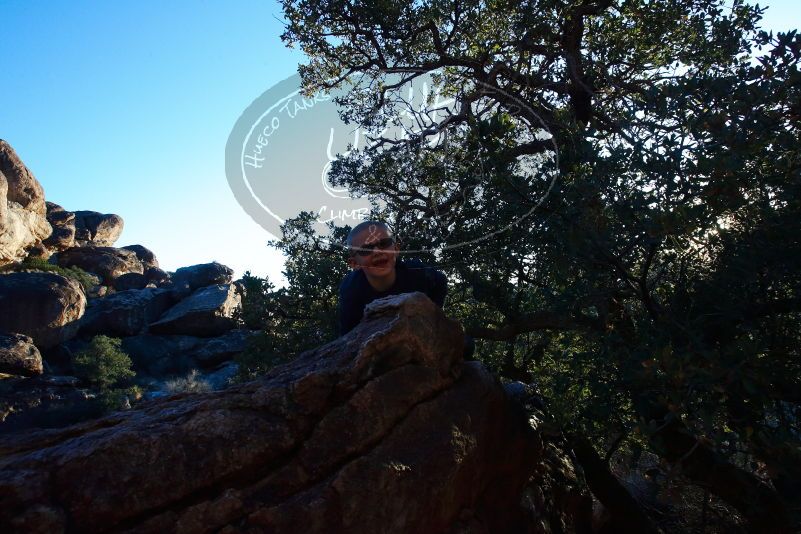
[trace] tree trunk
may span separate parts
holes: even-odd
[[[658,533],[658,529],[654,526],[637,501],[609,470],[606,464],[598,455],[590,443],[583,437],[574,437],[571,442],[576,458],[583,469],[588,484],[593,494],[611,513],[614,529],[621,532]]]

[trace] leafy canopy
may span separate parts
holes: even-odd
[[[799,139],[801,135],[801,40],[795,31],[775,36],[758,30],[761,9],[737,0],[532,0],[525,1],[445,0],[411,1],[285,0],[286,43],[300,48],[310,59],[299,70],[308,89],[346,87],[348,94],[337,99],[344,118],[370,130],[378,142],[333,163],[331,182],[382,200],[381,211],[410,246],[433,245],[436,259],[453,283],[447,307],[479,341],[479,356],[508,379],[538,380],[556,415],[577,435],[589,436],[599,449],[646,446],[678,472],[721,498],[755,528],[786,529],[791,509],[799,510],[801,470],[799,416],[801,279]],[[420,128],[401,141],[380,138],[382,128],[405,109],[407,84],[429,76],[454,103],[444,115],[417,114]],[[298,294],[308,294],[310,279],[331,300],[335,272],[324,255],[307,253],[312,236],[294,230],[284,237],[285,250],[298,274]]]

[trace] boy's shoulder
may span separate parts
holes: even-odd
[[[339,294],[351,293],[365,287],[368,282],[363,272],[360,270],[352,270],[344,276],[340,284],[339,289]]]
[[[426,264],[420,260],[416,259],[405,259],[398,267],[399,271],[403,271],[408,278],[422,282],[429,286],[433,286],[445,280],[445,274],[436,268]]]

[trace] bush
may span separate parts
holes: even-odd
[[[197,393],[209,391],[212,389],[208,381],[202,379],[198,370],[192,369],[186,377],[173,379],[165,382],[164,387],[165,391],[171,394],[180,393]]]
[[[108,389],[118,385],[128,378],[132,378],[136,374],[131,369],[132,362],[129,356],[120,349],[121,339],[98,335],[91,340],[89,348],[78,353],[73,362],[76,375],[84,381],[101,389]]]
[[[93,275],[76,266],[66,267],[61,267],[51,263],[44,259],[27,257],[19,264],[11,269],[18,272],[28,270],[51,272],[74,280],[78,282],[86,292],[94,286],[100,283],[100,279]]]

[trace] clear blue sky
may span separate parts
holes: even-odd
[[[224,148],[231,129],[243,110],[266,89],[293,74],[303,58],[299,51],[286,49],[280,41],[281,11],[276,1],[233,0],[229,1],[66,1],[0,0],[2,76],[0,83],[0,137],[10,142],[44,187],[46,198],[70,210],[91,210],[122,215],[126,228],[116,245],[141,244],[153,250],[165,270],[215,260],[235,268],[237,277],[247,270],[279,282],[283,265],[281,254],[265,246],[270,235],[247,216],[233,198],[224,174]],[[759,5],[770,5],[763,27],[783,31],[800,26],[801,0],[770,0]]]

